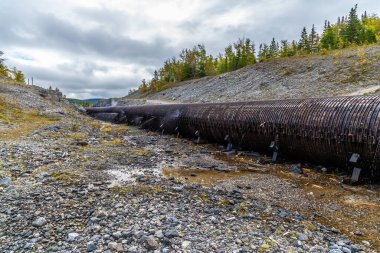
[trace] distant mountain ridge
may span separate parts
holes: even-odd
[[[79,99],[69,98],[68,98],[68,100],[72,103],[85,107],[92,106],[92,105],[97,103],[102,100],[105,100],[101,98]]]

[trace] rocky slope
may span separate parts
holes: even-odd
[[[361,94],[375,92],[380,89],[380,45],[362,47],[355,49],[333,51],[327,55],[319,56],[319,55],[278,59],[260,63],[232,72],[213,77],[208,77],[179,83],[174,87],[155,94],[147,95],[146,100],[163,100],[179,102],[213,102],[281,99],[346,95],[353,93]],[[136,92],[125,99],[145,98],[141,93]]]

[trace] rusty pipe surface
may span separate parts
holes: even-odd
[[[380,132],[380,96],[376,95],[366,96],[338,97],[247,102],[223,103],[147,105],[119,107],[101,107],[87,108],[87,113],[97,118],[120,123],[126,123],[140,126],[149,129],[171,134],[178,134],[185,137],[200,138],[213,142],[225,144],[229,143],[238,148],[270,154],[275,148],[284,157],[331,166],[337,166],[341,168],[351,168],[355,166],[360,166],[363,173],[379,181],[380,159]],[[354,153],[361,155],[357,165],[348,162]]]

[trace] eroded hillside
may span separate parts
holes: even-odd
[[[327,55],[316,55],[278,59],[252,65],[236,71],[213,77],[208,77],[179,83],[171,88],[155,94],[144,95],[137,92],[125,98],[144,98],[150,100],[165,100],[179,102],[209,102],[238,101],[316,97],[348,95],[352,93],[361,94],[376,92],[380,87],[380,45],[343,50],[336,50]]]

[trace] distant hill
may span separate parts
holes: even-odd
[[[85,107],[89,107],[97,103],[102,100],[104,99],[100,98],[96,98],[86,99],[81,100],[81,99],[68,98],[68,100],[72,103]]]

